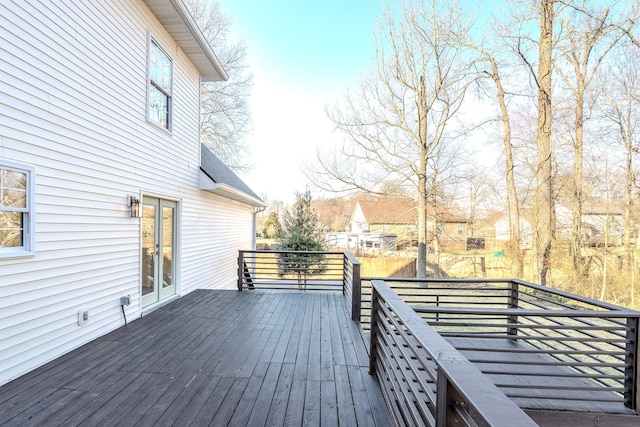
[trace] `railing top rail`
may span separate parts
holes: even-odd
[[[474,279],[454,278],[405,278],[395,277],[391,278],[387,277],[383,277],[363,276],[362,279],[370,281],[377,280],[393,282],[437,283],[508,283],[516,280],[514,279],[506,278],[502,279],[488,278],[478,278]]]
[[[253,253],[276,254],[319,254],[330,255],[343,256],[345,252],[333,251],[300,251],[278,250],[240,250],[240,252],[245,253]]]
[[[631,311],[640,314],[640,311],[633,310],[628,308],[596,300],[586,297],[555,289],[518,279],[511,279],[512,282],[532,288],[541,291],[551,293],[558,296],[579,301],[584,303],[614,311]]]
[[[431,327],[427,324],[382,280],[373,280],[372,285],[396,314],[401,318],[405,326],[438,365],[440,370],[456,388],[465,399],[473,404],[475,409],[489,425],[498,426],[533,426],[537,425],[512,401],[507,397],[485,376],[468,360]]]
[[[631,310],[623,311],[585,310],[581,309],[569,310],[549,310],[510,308],[482,308],[460,307],[422,306],[416,306],[412,305],[411,308],[418,312],[457,314],[497,315],[514,316],[533,316],[556,317],[582,317],[613,318],[640,318],[640,312]]]

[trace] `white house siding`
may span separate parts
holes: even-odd
[[[187,211],[184,215],[193,215],[191,219],[183,222],[183,278],[184,288],[187,292],[198,288],[221,289],[236,289],[238,251],[242,249],[251,249],[253,240],[250,231],[254,220],[252,210],[247,210],[246,205],[212,194],[205,193],[206,197],[201,198],[199,205],[194,206],[193,211]]]
[[[86,2],[0,2],[0,158],[36,167],[36,254],[28,258],[0,259],[0,385],[66,352],[124,324],[118,298],[130,294],[133,302],[125,311],[129,321],[140,316],[140,219],[129,218],[128,194],[154,195],[179,201],[181,240],[179,247],[178,293],[185,293],[201,287],[233,287],[237,249],[251,248],[252,207],[198,190],[199,152],[198,119],[199,73],[141,1],[110,1]],[[174,66],[173,129],[172,135],[146,122],[147,52],[149,31],[172,57]],[[89,308],[90,322],[78,327],[78,309]]]
[[[351,227],[349,231],[356,233],[361,233],[369,231],[369,225],[363,211],[359,204],[357,204],[352,217],[351,222]]]

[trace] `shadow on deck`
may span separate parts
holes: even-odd
[[[200,290],[73,351],[5,385],[0,388],[0,426],[52,425],[137,425],[219,426],[230,425],[320,425],[339,426],[373,425],[388,426],[393,423],[376,380],[368,374],[368,355],[358,326],[350,320],[348,301],[338,292],[257,291],[247,292]]]

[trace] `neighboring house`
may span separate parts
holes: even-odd
[[[618,206],[607,206],[606,202],[600,202],[593,200],[588,200],[583,204],[582,223],[582,241],[584,245],[600,245],[604,243],[605,231],[608,227],[608,245],[619,245],[623,234],[623,210]],[[573,224],[573,215],[572,210],[557,202],[555,206],[556,216],[556,238],[561,239],[571,239]],[[530,219],[526,220],[522,215],[520,219],[521,239],[521,248],[531,248],[533,243],[533,212],[529,212],[525,215]],[[508,217],[504,215],[495,223],[496,241],[508,241],[510,235]]]
[[[442,248],[450,249],[463,250],[466,248],[467,232],[467,221],[464,215],[447,209],[439,205],[437,209],[437,223],[436,230],[439,235],[439,241]]]
[[[406,240],[417,239],[417,204],[413,199],[407,198],[382,198],[375,200],[361,200],[357,201],[350,221],[350,232],[355,233],[372,233],[385,234],[392,233],[397,235],[399,240]]]
[[[254,247],[254,211],[265,204],[199,142],[199,102],[201,81],[226,80],[225,72],[180,0],[114,0],[106,2],[75,2],[62,0],[54,2],[23,1],[3,3],[0,19],[0,195],[0,385],[120,326],[150,311],[197,288],[235,288],[237,251]]]
[[[418,241],[418,221],[417,202],[410,198],[389,198],[372,200],[359,200],[356,204],[350,222],[350,232],[359,233],[367,232],[381,234],[397,234],[398,243],[407,242],[414,244]],[[433,216],[428,213],[427,229],[435,229],[439,236],[439,241],[442,247],[464,247],[467,233],[467,221],[462,215],[457,215],[438,204],[435,228],[433,222]],[[434,238],[430,234],[429,239]]]
[[[604,244],[606,239],[608,245],[618,245],[622,244],[622,238],[624,234],[623,226],[624,222],[624,210],[617,204],[608,203],[602,200],[588,200],[583,204],[582,225],[582,236],[584,245],[592,245],[596,246]]]
[[[355,250],[356,254],[360,253],[375,254],[391,251],[392,252],[397,251],[397,236],[393,234],[361,233],[339,232],[327,232],[325,235],[325,241],[328,247],[349,250]]]

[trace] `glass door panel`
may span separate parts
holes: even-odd
[[[157,250],[158,244],[157,211],[158,200],[145,197],[143,201],[141,222],[142,230],[142,301],[143,307],[158,301],[158,289],[157,285],[158,269],[158,264],[157,260],[158,256]]]
[[[176,223],[175,219],[176,203],[164,200],[162,200],[160,204],[162,215],[161,221],[162,235],[161,249],[162,259],[162,283],[160,289],[160,299],[175,294],[174,270],[175,268],[174,256]]]
[[[177,202],[145,197],[142,206],[142,303],[143,307],[153,304],[176,293],[175,276],[176,219]]]

